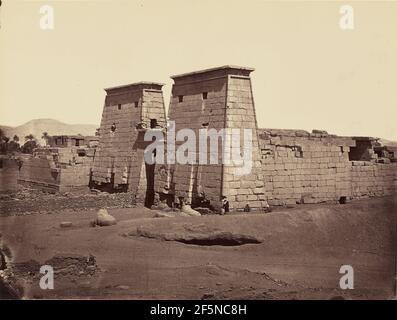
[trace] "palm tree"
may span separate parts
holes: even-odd
[[[10,139],[8,138],[10,137],[5,136],[4,133],[0,133],[1,134],[0,141],[0,153],[2,154],[6,154],[8,151],[9,145],[8,143]]]
[[[47,132],[43,132],[42,137],[42,139],[46,140],[45,141],[45,145],[47,145],[48,144],[49,136]]]
[[[26,136],[25,137],[26,142],[25,143],[22,147],[22,152],[25,153],[30,153],[30,155],[37,146],[38,148],[37,142],[33,134],[30,134]]]
[[[28,134],[30,135],[25,136],[25,140],[30,141],[36,140],[35,139],[35,138],[32,134]]]
[[[14,135],[14,136],[10,142],[9,142],[8,146],[8,150],[12,152],[15,152],[20,150],[19,137],[16,135]]]

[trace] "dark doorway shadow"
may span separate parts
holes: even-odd
[[[154,178],[155,164],[149,164],[145,163],[146,177],[146,181],[147,185],[146,188],[145,203],[145,207],[146,207],[150,208],[154,203],[155,192],[154,191]]]

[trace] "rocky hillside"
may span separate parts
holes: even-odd
[[[75,135],[79,134],[84,135],[94,135],[96,129],[100,125],[84,124],[68,124],[52,119],[36,119],[28,122],[22,125],[15,127],[4,126],[0,126],[0,129],[4,131],[5,135],[11,138],[15,135],[17,135],[23,143],[25,136],[33,134],[37,140],[41,141],[42,133],[46,132],[50,135],[59,135],[63,134],[68,135]]]

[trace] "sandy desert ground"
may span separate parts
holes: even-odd
[[[39,299],[57,298],[64,299],[76,298],[87,299],[330,299],[338,296],[354,299],[391,299],[394,295],[396,242],[395,244],[397,198],[360,199],[344,204],[298,205],[290,208],[277,208],[269,213],[236,213],[223,216],[215,215],[196,217],[155,218],[156,211],[140,207],[107,209],[118,221],[116,225],[104,227],[92,227],[89,223],[96,217],[97,208],[77,209],[49,209],[47,213],[15,214],[0,217],[0,227],[2,246],[8,272],[12,273],[13,284],[20,297]],[[55,271],[55,290],[42,290],[39,286],[39,267],[44,264],[51,264]],[[339,290],[340,265],[353,265],[355,280],[353,290]],[[1,292],[2,298],[10,297],[3,284]],[[59,224],[66,221],[72,222],[72,227],[64,228]]]

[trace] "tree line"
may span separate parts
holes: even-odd
[[[8,137],[2,129],[0,129],[0,154],[17,153],[21,153],[32,154],[34,149],[40,146],[39,142],[37,140],[33,134],[30,134],[24,137],[25,141],[23,144],[21,144],[19,135],[14,135],[12,138]],[[42,139],[44,139],[47,143],[50,136],[49,136],[47,132],[43,132]]]

